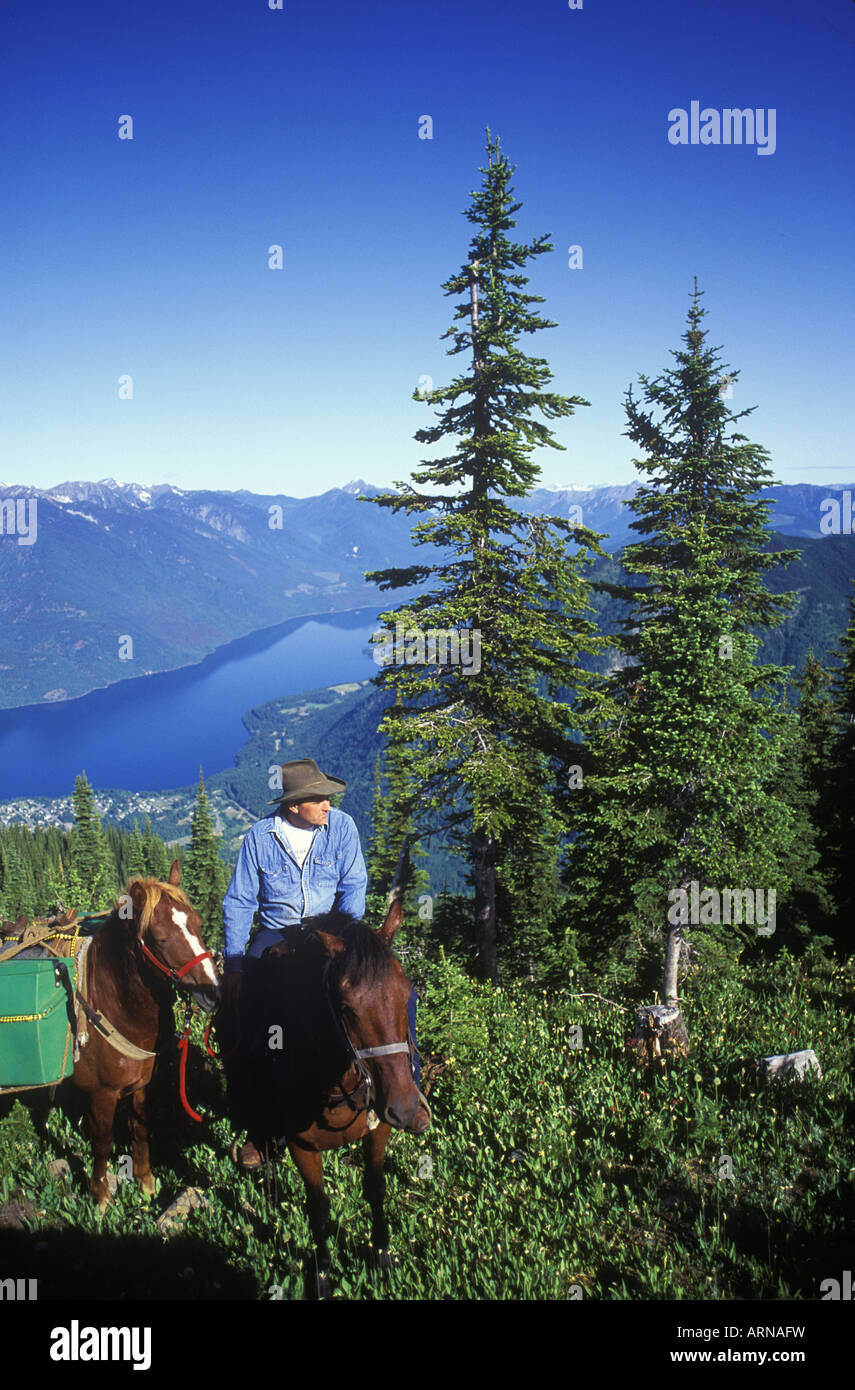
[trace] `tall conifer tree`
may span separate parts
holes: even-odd
[[[3,887],[0,899],[3,915],[10,920],[15,920],[22,914],[30,919],[37,911],[37,900],[32,865],[28,860],[24,843],[20,834],[13,833],[6,840],[3,852]],[[16,825],[14,831],[20,830]]]
[[[399,482],[400,493],[371,499],[380,505],[415,515],[414,543],[438,547],[445,555],[440,562],[372,574],[383,590],[427,582],[429,587],[401,609],[381,616],[386,629],[416,633],[407,659],[419,658],[419,633],[461,630],[469,646],[469,668],[425,656],[430,664],[386,664],[377,681],[398,689],[402,705],[390,708],[381,726],[390,744],[407,748],[407,772],[422,808],[441,815],[456,841],[469,852],[475,891],[475,937],[480,974],[497,978],[495,870],[519,845],[548,865],[553,849],[536,830],[556,815],[557,793],[574,758],[568,735],[579,723],[558,693],[591,680],[578,661],[601,647],[590,622],[584,567],[597,538],[566,521],[520,514],[506,499],[525,497],[538,481],[540,469],[531,456],[536,445],[561,448],[546,425],[531,418],[536,410],[548,419],[570,416],[585,401],[544,390],[553,375],[544,359],[524,355],[517,344],[520,337],[555,325],[536,313],[542,297],[524,293],[526,262],[553,249],[545,235],[523,245],[509,237],[519,208],[510,185],[513,169],[488,131],[484,182],[464,214],[475,229],[466,263],[442,288],[458,298],[448,354],[466,353],[470,362],[449,386],[429,392],[429,402],[442,411],[437,425],[416,432],[417,441],[431,445],[453,436],[454,451],[417,469],[413,485]],[[480,639],[480,670],[475,670],[475,633]],[[568,540],[576,542],[576,552],[568,557]]]
[[[142,836],[140,832],[138,822],[134,820],[133,830],[129,840],[127,857],[128,871],[128,878],[146,877],[146,868],[145,849]]]
[[[722,384],[738,379],[705,344],[699,293],[695,285],[684,349],[673,354],[677,364],[654,380],[641,376],[647,409],[627,393],[628,436],[647,453],[635,465],[651,479],[629,503],[637,518],[632,524],[644,539],[624,549],[623,566],[643,581],[637,587],[602,586],[632,603],[621,645],[629,661],[611,679],[614,706],[596,741],[595,774],[586,780],[584,832],[571,859],[576,920],[607,942],[618,926],[643,954],[652,939],[668,941],[663,996],[674,999],[684,928],[669,911],[669,893],[683,889],[773,891],[780,900],[790,885],[786,865],[792,842],[795,817],[780,793],[779,772],[789,725],[779,705],[786,673],[782,668],[756,665],[757,630],[778,623],[793,597],[768,593],[761,576],[773,566],[788,563],[795,552],[766,552],[764,524],[769,508],[755,494],[771,480],[766,451],[730,429],[749,410],[731,414]],[[708,912],[701,927],[727,938],[725,923],[714,929]]]
[[[839,945],[848,953],[855,944],[855,893],[853,867],[855,860],[855,588],[850,598],[849,618],[838,655],[843,660],[834,678],[834,694],[837,726],[836,737],[831,757],[825,797],[822,806],[822,821],[827,828],[828,861],[832,877],[836,922],[834,934]]]
[[[192,821],[191,838],[183,870],[183,886],[192,903],[201,916],[207,940],[221,945],[222,927],[222,907],[226,886],[226,867],[220,856],[218,841],[215,835],[202,772],[200,768],[200,778]]]
[[[107,907],[117,891],[116,870],[108,851],[107,842],[95,806],[93,794],[84,771],[76,780],[73,795],[73,807],[76,823],[71,846],[70,863],[81,886],[84,899],[83,908],[89,910]]]
[[[382,910],[393,881],[398,860],[405,841],[409,838],[411,870],[408,879],[405,900],[405,911],[417,912],[419,897],[429,891],[428,875],[418,864],[426,855],[417,840],[410,786],[401,745],[388,744],[376,759],[370,838],[366,858],[371,894],[376,896],[375,905],[378,911]]]
[[[142,838],[143,852],[145,867],[145,875],[156,879],[162,882],[167,880],[170,868],[170,860],[166,846],[161,838],[152,831],[148,814],[145,818],[145,828]]]
[[[797,942],[810,932],[825,933],[835,912],[830,891],[832,880],[828,851],[828,826],[825,822],[825,802],[836,731],[834,703],[830,693],[832,678],[810,651],[801,674],[793,681],[799,696],[797,709],[792,717],[779,775],[781,793],[794,813],[794,836],[785,867],[793,883],[781,917],[788,934],[781,939]]]

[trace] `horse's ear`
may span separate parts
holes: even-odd
[[[404,840],[397,864],[388,900],[389,908],[386,919],[378,934],[386,940],[387,944],[391,943],[403,920],[403,902],[406,885],[410,870],[410,842],[413,836],[408,834]]]
[[[145,899],[145,889],[140,878],[134,878],[127,884],[127,891],[130,896],[137,914],[138,913]]]
[[[339,955],[346,950],[344,941],[340,938],[326,932],[318,931],[316,934],[321,941],[327,954],[331,957]]]
[[[384,938],[389,945],[403,922],[403,897],[401,896],[391,903],[384,925],[378,929],[378,934]]]
[[[181,877],[181,873],[179,860],[176,857],[171,866],[168,882],[175,887],[179,886]]]

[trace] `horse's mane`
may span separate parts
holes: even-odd
[[[137,958],[133,947],[136,931],[134,920],[122,913],[123,899],[127,902],[127,895],[123,895],[114,905],[111,915],[97,933],[100,947],[109,963],[119,997],[130,1000],[140,988]],[[180,888],[153,878],[136,877],[128,882],[128,890],[136,883],[145,890],[139,920],[140,935],[144,935],[151,925],[158,905],[164,897],[183,910],[192,911],[192,905]]]
[[[329,968],[329,978],[337,993],[344,979],[352,985],[374,985],[385,978],[389,970],[392,957],[387,941],[363,921],[355,920],[340,913],[334,911],[303,920],[302,927],[311,931],[323,931],[342,939],[346,950],[332,958]]]
[[[295,1133],[307,1127],[316,1112],[319,1097],[326,1095],[345,1073],[351,1056],[340,1026],[342,982],[371,985],[384,979],[393,959],[385,940],[364,923],[333,912],[302,920],[302,927],[285,928],[285,938],[292,945],[291,953],[252,961],[243,982],[242,1015],[243,1044],[240,1059],[235,1057],[229,1080],[230,1098],[236,1119],[256,1132],[274,1134]],[[330,958],[317,932],[326,932],[343,940],[346,949]],[[281,1027],[281,1048],[269,1046],[272,1025]]]
[[[154,914],[159,903],[164,896],[187,911],[192,911],[192,906],[184,893],[179,887],[151,878],[136,877],[128,882],[128,889],[135,883],[145,891],[139,922],[141,934],[145,933],[151,924]],[[118,903],[114,911],[118,912]]]

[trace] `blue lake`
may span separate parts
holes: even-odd
[[[104,789],[161,790],[197,782],[200,765],[207,776],[233,764],[235,754],[248,736],[241,717],[247,710],[275,698],[340,683],[369,678],[379,669],[366,649],[377,626],[376,610],[366,609],[309,619],[301,618],[233,642],[198,664],[178,671],[127,680],[75,700],[0,712],[0,800],[31,796],[59,796],[71,794],[76,776],[84,769],[91,784]]]

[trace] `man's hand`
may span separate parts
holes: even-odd
[[[226,1012],[235,1012],[238,1006],[243,976],[240,970],[232,970],[225,973],[222,983],[222,1006]]]

